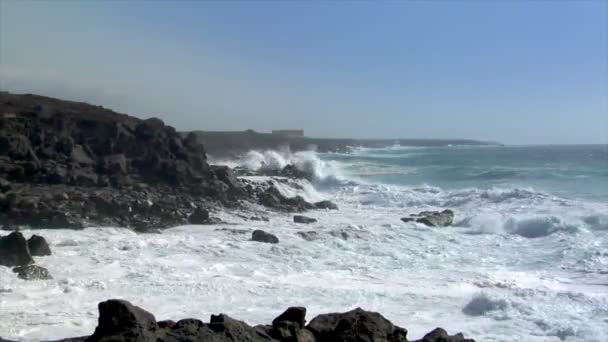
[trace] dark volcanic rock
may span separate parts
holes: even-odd
[[[218,335],[218,341],[236,341],[234,342],[247,341],[272,341],[272,339],[261,331],[257,330],[243,322],[232,318],[223,314],[218,315],[212,315],[208,327]]]
[[[283,313],[273,320],[271,329],[269,331],[269,335],[283,342],[315,342],[316,340],[312,332],[305,328],[305,322],[306,309],[303,307],[290,307]]]
[[[191,225],[192,224],[198,225],[208,223],[210,218],[209,213],[207,210],[200,208],[196,208],[193,213],[189,216],[188,221]]]
[[[13,268],[13,272],[18,274],[18,277],[25,280],[46,280],[53,279],[47,269],[36,265],[24,265],[26,266],[21,266]]]
[[[14,95],[0,91],[0,189],[4,192],[0,201],[0,221],[4,225],[22,225],[34,228],[79,228],[90,225],[164,228],[186,223],[192,206],[224,205],[229,206],[237,205],[240,199],[254,199],[253,195],[242,190],[239,180],[226,167],[211,168],[207,162],[205,150],[193,134],[182,137],[174,128],[155,118],[144,120],[111,111],[102,107],[33,95]]]
[[[98,326],[90,337],[73,337],[54,342],[173,342],[407,342],[405,329],[395,326],[378,313],[357,309],[348,312],[327,314],[318,316],[306,327],[306,309],[302,307],[291,307],[273,320],[272,325],[260,325],[252,327],[244,322],[232,318],[224,314],[211,315],[210,322],[206,324],[200,320],[190,318],[177,321],[168,320],[157,322],[152,314],[123,300],[109,300],[99,304],[99,314]],[[417,342],[474,342],[474,340],[464,338],[462,334],[451,336],[441,328],[437,328]]]
[[[420,340],[414,342],[476,342],[472,339],[468,339],[464,338],[463,334],[461,333],[451,336],[442,328],[437,328],[426,335]]]
[[[27,241],[28,246],[31,256],[48,256],[52,254],[49,246],[47,242],[44,237],[36,235],[32,235]]]
[[[305,171],[298,169],[295,165],[291,164],[289,164],[282,169],[278,172],[278,176],[279,176],[296,179],[306,179],[310,181],[312,181],[314,177],[313,173],[311,172]]]
[[[274,235],[266,232],[262,230],[254,230],[252,234],[252,239],[253,241],[269,243],[275,244],[279,242],[279,239]]]
[[[156,341],[156,331],[158,328],[155,317],[150,313],[123,300],[115,300],[115,299],[99,303],[98,307],[99,311],[98,325],[93,335],[86,339],[87,342],[115,341],[134,342],[143,342]]]
[[[305,200],[300,196],[291,197],[289,198],[280,193],[280,192],[275,186],[271,186],[260,194],[258,196],[259,203],[267,207],[282,211],[291,212],[301,212],[312,209],[315,209],[315,206]]]
[[[34,262],[29,250],[27,241],[20,232],[13,232],[8,235],[0,237],[0,265],[9,266],[21,266],[31,264]]]
[[[293,217],[293,221],[296,223],[310,224],[311,223],[317,222],[317,220],[316,219],[301,215],[296,215]]]
[[[454,213],[451,209],[447,209],[440,212],[438,211],[424,211],[417,214],[410,215],[409,217],[400,218],[404,222],[409,222],[414,221],[433,227],[441,227],[450,226],[453,222],[454,217]]]
[[[343,313],[336,313],[320,315],[313,319],[310,323],[307,328],[313,332],[318,342],[332,342],[336,341],[349,342],[373,342],[377,341],[396,342],[407,342],[407,330],[394,325],[378,313],[365,311],[359,308]]]

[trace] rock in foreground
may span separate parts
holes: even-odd
[[[27,240],[29,251],[32,256],[48,256],[52,254],[49,246],[45,238],[41,236],[37,235],[33,235]]]
[[[46,268],[35,265],[28,265],[24,266],[20,266],[13,269],[13,272],[17,273],[18,277],[25,280],[46,280],[53,279],[49,272]]]
[[[413,221],[424,224],[431,227],[443,227],[452,225],[454,217],[454,213],[451,209],[447,209],[442,211],[424,211],[417,214],[413,214],[408,217],[400,218],[404,222],[411,222]]]
[[[31,264],[34,262],[29,250],[27,241],[20,232],[13,232],[8,235],[0,237],[0,265],[12,267],[13,266],[21,266]]]
[[[62,341],[75,341],[98,342],[107,341],[128,342],[407,342],[407,330],[395,325],[378,313],[365,311],[359,308],[348,312],[319,315],[306,326],[306,309],[302,307],[291,307],[273,320],[271,325],[252,326],[223,314],[211,316],[209,324],[197,319],[183,319],[177,322],[166,320],[158,322],[152,314],[124,300],[113,299],[100,303],[98,325],[92,336],[67,339]],[[417,342],[475,342],[471,339],[466,339],[460,334],[450,336],[442,328],[437,328]]]

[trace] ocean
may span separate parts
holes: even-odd
[[[154,313],[157,319],[208,318],[209,314],[222,312],[252,324],[268,323],[288,306],[307,306],[309,319],[320,313],[349,310],[358,307],[379,312],[396,324],[408,329],[411,341],[440,325],[451,333],[461,332],[479,341],[606,341],[608,326],[608,145],[580,146],[507,146],[420,148],[396,146],[379,149],[355,148],[351,154],[277,151],[252,151],[239,160],[215,160],[219,163],[252,168],[279,168],[291,163],[314,174],[314,180],[276,184],[284,194],[302,196],[310,200],[330,199],[339,205],[339,211],[312,211],[306,214],[319,220],[311,225],[293,224],[292,215],[268,212],[256,205],[250,209],[269,217],[269,222],[247,220],[248,211],[222,211],[214,213],[228,223],[211,226],[183,226],[167,230],[160,234],[141,234],[113,227],[79,230],[24,230],[24,235],[40,234],[49,240],[54,255],[37,259],[37,263],[49,269],[54,280],[26,282],[16,278],[8,268],[0,268],[0,337],[29,341],[91,334],[97,323],[97,302],[111,298],[123,298]],[[415,223],[402,223],[400,218],[423,210],[454,209],[456,219],[452,227],[432,228]],[[238,234],[222,228],[263,229],[280,237],[279,245],[250,242],[250,234]],[[317,231],[317,240],[306,241],[296,233],[304,231]],[[269,181],[268,177],[252,176],[250,181]]]

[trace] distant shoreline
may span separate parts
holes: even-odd
[[[393,146],[430,147],[465,146],[503,146],[503,144],[495,142],[488,142],[469,139],[367,139],[331,138],[292,137],[268,133],[262,133],[251,130],[244,131],[201,131],[183,132],[182,136],[193,132],[200,143],[204,145],[208,153],[216,157],[230,157],[245,153],[253,149],[279,149],[288,147],[291,151],[314,150],[320,152],[348,152],[357,147],[372,148],[381,148]]]

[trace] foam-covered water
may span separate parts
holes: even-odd
[[[24,341],[91,334],[96,324],[96,303],[109,298],[122,297],[153,312],[158,319],[193,317],[206,318],[210,313],[224,312],[253,324],[267,323],[289,305],[301,305],[309,308],[309,318],[322,312],[347,310],[359,306],[380,312],[397,324],[408,328],[411,340],[438,326],[485,341],[605,341],[608,328],[608,164],[605,147],[530,147],[416,149],[395,147],[388,149],[360,149],[349,155],[277,152],[255,152],[230,163],[254,168],[283,166],[291,162],[310,169],[315,176],[312,184],[300,180],[294,187],[277,182],[286,195],[300,194],[310,199],[331,199],[339,205],[340,211],[314,211],[307,214],[320,220],[312,225],[295,225],[290,215],[266,213],[271,222],[245,221],[238,211],[216,213],[230,224],[178,227],[157,235],[139,235],[125,229],[97,228],[79,231],[63,230],[24,231],[26,237],[36,232],[50,240],[54,255],[36,259],[53,274],[54,280],[27,282],[16,278],[8,268],[0,267],[0,336]],[[403,223],[398,219],[419,210],[453,208],[456,214],[454,227],[430,228],[414,223]],[[221,228],[262,229],[276,234],[282,240],[277,246],[248,241],[250,234],[236,234]],[[296,233],[309,230],[319,232],[316,240],[306,241]]]

